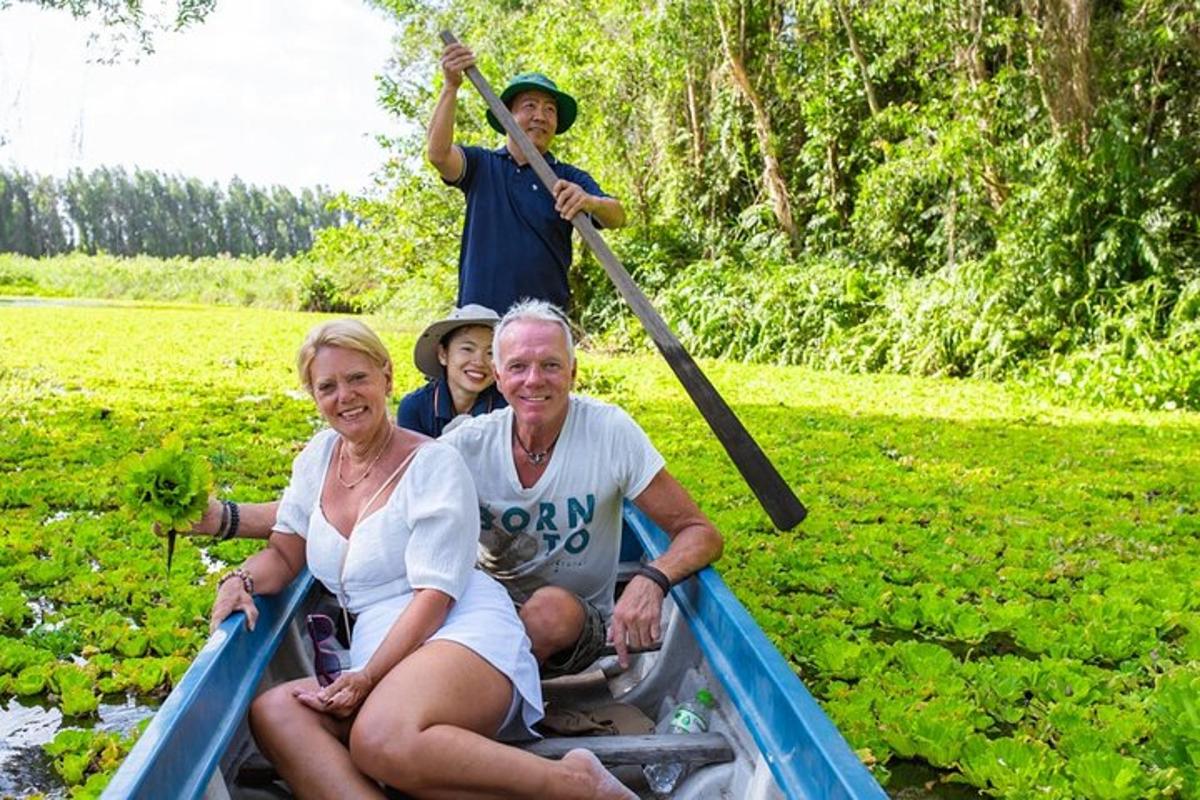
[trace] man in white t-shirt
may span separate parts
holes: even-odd
[[[669,586],[714,561],[722,551],[721,535],[665,467],[665,461],[627,412],[611,404],[571,394],[576,368],[571,330],[560,310],[547,302],[529,300],[513,306],[495,328],[494,359],[498,385],[510,408],[466,421],[441,438],[457,448],[466,461],[476,485],[481,511],[480,565],[505,585],[517,604],[545,675],[576,672],[592,662],[607,639],[615,646],[622,666],[628,663],[627,649],[645,647],[660,639],[661,604]],[[613,605],[622,528],[622,503],[627,497],[649,515],[671,538],[670,548],[636,575]]]
[[[473,477],[480,503],[480,566],[504,584],[517,605],[544,676],[578,672],[593,662],[606,642],[614,644],[621,666],[628,666],[628,649],[643,648],[659,640],[662,602],[670,586],[720,558],[723,538],[685,490],[665,468],[665,461],[630,415],[612,404],[571,394],[576,371],[573,337],[564,314],[551,303],[529,300],[514,305],[496,326],[493,347],[497,384],[510,407],[466,421],[440,437],[460,450]],[[641,568],[614,605],[624,499],[630,499],[666,532],[672,543],[663,555]],[[266,538],[275,522],[276,503],[242,505],[231,530],[222,527],[223,505],[213,499],[207,512],[191,533]]]

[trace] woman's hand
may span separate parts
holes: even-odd
[[[193,524],[190,531],[185,532],[189,535],[201,535],[216,536],[219,532],[224,512],[224,504],[214,497],[210,497],[206,508],[200,520]]]
[[[224,512],[224,504],[214,497],[210,497],[207,506],[200,519],[194,523],[188,530],[181,532],[187,536],[199,535],[210,536],[215,536],[219,533]],[[156,535],[163,536],[168,535],[168,531],[162,527],[159,523],[155,522],[152,527]]]
[[[339,719],[348,717],[356,712],[374,687],[375,682],[365,671],[343,672],[333,683],[315,692],[298,688],[292,693],[303,704],[316,711],[329,714]]]
[[[247,629],[253,631],[258,615],[258,611],[252,597],[246,590],[242,580],[237,577],[231,577],[223,582],[218,588],[216,597],[210,618],[210,634],[215,631],[223,621],[236,611],[245,612]]]

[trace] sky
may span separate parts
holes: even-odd
[[[300,187],[321,185],[354,193],[369,188],[372,174],[387,157],[375,139],[376,134],[397,135],[403,124],[377,106],[375,76],[385,70],[394,24],[360,0],[223,0],[206,20],[176,33],[157,33],[154,53],[112,65],[95,62],[111,49],[87,43],[98,25],[19,2],[0,12],[0,165],[61,177],[74,166],[86,170],[102,165],[144,168],[226,184],[235,174],[249,184]]]

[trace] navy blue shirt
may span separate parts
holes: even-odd
[[[444,379],[437,379],[401,398],[397,414],[397,422],[401,427],[422,433],[434,438],[439,437],[448,423],[456,416],[450,391]],[[493,384],[480,394],[470,412],[470,416],[478,416],[507,406],[507,402]]]
[[[554,210],[554,200],[529,165],[519,166],[504,146],[494,150],[462,145],[465,162],[464,173],[457,182],[446,182],[462,190],[466,197],[466,213],[460,249],[457,307],[476,302],[503,315],[514,302],[527,297],[546,300],[566,309],[569,302],[567,271],[572,260],[572,225]],[[589,194],[606,196],[589,173],[556,159],[550,152],[543,154],[552,171],[560,178],[579,184]]]

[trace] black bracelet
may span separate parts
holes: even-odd
[[[228,500],[224,501],[226,509],[229,513],[229,527],[221,537],[221,541],[225,541],[235,537],[238,533],[240,522],[240,512],[237,503]]]
[[[671,582],[667,575],[660,570],[653,566],[648,564],[640,564],[636,570],[636,574],[648,578],[653,582],[662,590],[664,597],[668,594],[671,587]]]
[[[222,501],[221,505],[222,509],[221,516],[221,520],[218,529],[214,535],[219,539],[223,540],[225,534],[228,528],[229,520],[229,510],[227,501]]]

